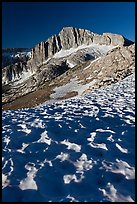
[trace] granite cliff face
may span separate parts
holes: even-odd
[[[15,63],[3,68],[2,73],[2,93],[3,91],[2,98],[3,103],[7,103],[15,100],[27,94],[44,88],[46,92],[46,87],[48,87],[49,94],[48,98],[52,98],[53,89],[57,86],[64,85],[70,81],[74,76],[78,78],[78,81],[83,81],[82,84],[91,83],[93,87],[89,89],[89,86],[87,89],[91,90],[107,84],[115,83],[117,81],[125,77],[134,71],[135,46],[133,43],[122,36],[117,34],[107,33],[103,33],[102,36],[84,29],[80,29],[71,27],[66,27],[61,30],[58,36],[54,35],[45,41],[40,43],[33,48],[31,52],[31,56],[28,60],[22,61]],[[94,85],[90,82],[94,79],[94,75],[96,79],[96,83]],[[76,95],[79,93],[75,89],[72,95]],[[88,63],[88,69],[86,67]],[[80,94],[86,92],[86,90]],[[90,75],[90,79],[88,78]],[[94,71],[96,74],[95,76]]]
[[[117,46],[117,45],[121,46],[125,45],[129,45],[131,42],[120,35],[109,33],[103,33],[103,35],[99,35],[84,29],[80,29],[71,27],[64,27],[60,32],[58,36],[55,35],[49,38],[46,42],[42,42],[37,45],[32,50],[32,64],[37,66],[41,64],[46,60],[49,58],[51,58],[54,54],[58,52],[62,49],[65,50],[73,48],[75,48],[84,44],[85,45],[89,45],[93,43],[101,45],[110,45]]]
[[[23,61],[21,60],[15,64],[8,66],[4,69],[2,74],[4,83],[7,83],[14,80],[15,79],[19,78],[24,70],[24,69],[28,70],[32,73],[35,73],[47,60],[52,58],[55,54],[61,50],[67,50],[72,48],[76,48],[83,45],[89,45],[94,44],[105,45],[120,46],[127,45],[131,44],[131,42],[120,35],[109,33],[104,33],[101,35],[99,35],[84,29],[80,29],[71,27],[64,27],[60,32],[58,36],[55,35],[49,38],[46,42],[42,42],[35,46],[32,50],[31,55],[31,59],[29,58]],[[26,65],[24,65],[24,61],[26,62]]]

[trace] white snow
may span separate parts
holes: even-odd
[[[90,135],[92,136],[89,138],[87,138],[87,140],[93,142],[96,136],[96,132],[92,132]]]
[[[9,185],[9,179],[8,181],[7,176],[2,173],[2,189]]]
[[[129,196],[124,196],[118,193],[117,192],[117,191],[114,186],[110,183],[108,183],[107,186],[107,191],[104,189],[99,188],[100,191],[102,191],[104,196],[107,197],[110,202],[134,202],[134,200]]]
[[[115,132],[111,130],[107,129],[105,129],[105,130],[100,128],[95,130],[98,132],[109,132],[114,134]],[[112,110],[111,108],[110,110]],[[108,110],[109,110],[109,109],[108,108]]]
[[[111,135],[106,139],[112,142],[116,141],[114,140],[112,135]]]
[[[135,202],[135,107],[135,75],[132,74],[120,82],[94,91],[89,94],[82,97],[75,97],[71,99],[58,101],[52,100],[40,105],[35,108],[3,111],[2,114],[2,199],[3,202],[99,202]]]
[[[28,71],[23,71],[19,78],[16,78],[12,81],[14,81],[14,85],[17,85],[23,82],[24,82],[31,77],[34,73],[31,72],[31,70],[26,70]]]
[[[26,165],[25,168],[30,172],[27,173],[27,177],[24,179],[20,181],[19,188],[23,190],[31,189],[36,190],[37,190],[37,185],[35,181],[34,182],[35,175],[37,171],[37,169],[36,168],[32,166]]]
[[[108,171],[112,172],[116,174],[120,174],[124,175],[127,180],[131,180],[135,179],[135,168],[130,166],[127,162],[117,159],[116,158],[116,162],[112,163],[113,162],[109,162],[109,163],[105,161],[102,162],[103,168],[107,169],[105,170]]]
[[[101,148],[107,150],[109,149],[107,147],[106,144],[102,143],[101,144],[95,143],[89,143],[90,146],[94,148]]]
[[[27,134],[31,133],[31,129],[28,129],[26,126],[26,124],[19,124],[17,125],[22,127],[22,129],[18,129],[17,131],[22,131],[26,133]]]
[[[17,52],[13,51],[12,52],[10,51],[6,51],[1,54],[5,57],[14,58],[28,56],[30,59],[32,54],[32,53],[29,49],[28,51]]]
[[[64,183],[67,184],[68,184],[72,181],[74,180],[74,182],[80,182],[80,180],[78,180],[75,174],[71,175],[64,175],[63,180],[64,178]]]
[[[51,143],[51,139],[48,137],[47,132],[48,131],[44,131],[41,135],[41,137],[37,142],[47,143],[49,146]]]
[[[93,164],[92,160],[88,160],[87,155],[85,154],[81,154],[83,155],[79,158],[80,159],[75,162],[74,163],[75,166],[77,170],[77,172],[83,172],[83,171],[92,169],[93,165]]]
[[[60,143],[65,145],[69,147],[66,148],[76,151],[74,152],[80,152],[81,148],[81,145],[78,145],[74,143],[69,142],[68,140],[63,140],[65,141],[61,141]]]
[[[49,57],[47,60],[43,61],[42,65],[43,64],[44,65],[48,63],[46,62],[49,62],[51,58]]]
[[[17,57],[29,56],[27,57],[31,58],[32,52],[31,51],[27,51],[25,52],[18,52],[14,54],[11,54],[11,57],[15,58],[14,57],[16,58]]]
[[[95,79],[88,83],[84,85],[80,84],[79,80],[78,82],[77,80],[76,76],[75,78],[71,79],[71,81],[65,85],[57,87],[56,87],[52,90],[56,92],[50,95],[51,99],[54,99],[59,98],[64,96],[68,93],[74,91],[78,92],[78,96],[82,95],[83,92],[89,88],[94,84],[96,83],[96,80]]]
[[[97,61],[102,57],[99,57],[91,61],[89,65],[88,66],[84,68],[84,70],[88,69],[91,65],[92,63]],[[96,73],[96,70],[95,71]]]
[[[69,154],[68,154],[61,152],[61,154],[56,156],[56,159],[60,159],[61,161],[62,162],[69,159]]]
[[[128,150],[126,148],[122,148],[118,143],[116,143],[116,147],[123,153],[128,153]]]
[[[72,68],[77,65],[71,62],[67,59],[67,63],[68,67]]]
[[[79,46],[76,48],[71,48],[66,50],[62,49],[53,56],[53,58],[58,58],[65,57],[69,55],[78,51],[78,50],[87,49],[88,53],[92,53],[95,49],[96,52],[97,50],[101,53],[104,54],[108,52],[110,50],[116,47],[117,46],[107,45],[101,45],[93,43],[89,45],[84,44],[80,46]]]

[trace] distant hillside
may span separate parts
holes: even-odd
[[[30,50],[30,48],[2,48],[2,52],[22,52],[28,50]]]
[[[3,68],[9,65],[14,64],[17,62],[21,62],[26,61],[31,57],[30,51],[31,53],[30,49],[31,50],[30,48],[3,48],[2,51],[2,68]]]

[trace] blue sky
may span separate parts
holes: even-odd
[[[46,41],[48,37],[54,34],[58,34],[63,27],[70,26],[87,29],[96,33],[101,34],[104,32],[110,32],[124,35],[128,39],[135,41],[135,2],[2,2],[2,48],[11,47],[23,47],[30,48],[34,46],[38,43],[42,41]]]

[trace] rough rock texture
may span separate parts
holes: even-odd
[[[33,92],[43,88],[48,89],[49,93],[49,98],[55,86],[59,86],[68,82],[75,77],[84,84],[91,82],[96,77],[96,81],[89,90],[100,87],[100,86],[110,84],[123,78],[134,71],[134,63],[135,53],[134,49],[135,45],[129,45],[134,43],[126,39],[120,35],[109,33],[103,33],[102,36],[84,29],[80,29],[71,27],[67,27],[62,29],[58,35],[54,35],[50,37],[47,41],[40,43],[33,48],[31,54],[31,58],[27,61],[21,61],[3,68],[2,71],[2,100],[3,104],[10,102],[31,92]],[[95,45],[99,47],[96,49],[90,48],[90,54],[87,48],[83,48],[64,57],[56,58],[55,55],[60,51],[67,51],[72,48],[74,50],[80,46],[82,46]],[[112,46],[116,46],[118,47],[108,52],[108,48],[105,52],[100,50],[103,45]],[[72,90],[73,94],[77,94],[78,91]],[[84,68],[88,65],[88,69]],[[97,61],[92,61],[97,58]],[[70,95],[67,92],[66,95]]]
[[[63,91],[63,95],[61,92],[60,95],[65,98],[65,94],[66,96],[70,90],[66,88],[68,86],[69,88],[71,83],[71,91],[73,91],[77,92],[75,95],[79,95],[78,94],[82,95],[100,87],[109,85],[123,79],[134,72],[135,70],[135,45],[136,44],[125,47],[118,47],[108,52],[106,56],[103,56],[94,61],[89,61],[79,65],[68,71],[56,79],[54,81],[54,85],[56,88],[59,87],[59,89]],[[55,99],[59,98],[59,95],[54,93],[51,95],[51,99]],[[66,91],[65,91],[60,87],[62,87],[65,86]],[[79,91],[82,87],[83,91]],[[85,91],[83,88],[85,84]],[[52,90],[56,92],[55,90],[54,89]]]
[[[42,42],[37,45],[33,48],[32,53],[33,65],[39,66],[38,65],[43,63],[46,60],[51,57],[56,53],[62,49],[66,50],[67,49],[74,48],[84,44],[87,45],[91,44],[92,43],[104,44],[108,45],[112,45],[116,46],[117,45],[122,46],[125,44],[130,44],[131,42],[126,39],[121,35],[114,34],[110,33],[103,33],[103,35],[99,35],[84,29],[80,29],[71,27],[64,27],[60,32],[58,36],[55,35],[49,38],[46,42]]]
[[[5,103],[12,101],[19,97],[27,94],[40,88],[41,88],[41,86],[47,82],[48,82],[62,74],[69,69],[66,61],[64,61],[60,60],[62,61],[58,61],[55,63],[50,63],[45,66],[44,67],[43,65],[41,70],[39,66],[39,70],[35,71],[37,72],[28,78],[30,79],[28,79],[23,82],[15,84],[14,82],[11,82],[2,86],[2,102]],[[22,69],[21,72],[20,72],[16,74],[20,74],[22,73]],[[7,69],[6,70],[7,72]]]
[[[86,89],[81,92],[81,95],[85,94],[94,89],[100,88],[100,87],[109,85],[118,81],[121,80],[135,71],[135,44],[132,45],[128,46],[117,47],[110,51],[105,55],[93,61],[89,61],[81,63],[78,65],[70,69],[68,69],[66,62],[58,61],[58,64],[53,63],[49,63],[48,68],[46,64],[45,69],[43,66],[39,68],[39,72],[31,77],[25,82],[20,84],[16,87],[11,84],[3,86],[3,104],[14,100],[19,97],[31,92],[34,91],[34,95],[30,99],[28,94],[28,100],[33,100],[35,97],[39,103],[43,102],[49,99],[54,99],[70,97],[70,90],[66,90],[66,91],[62,97],[54,97],[55,87],[61,87],[69,83],[74,79],[76,79],[75,85],[76,83],[80,86],[86,85]],[[71,92],[73,96],[78,94],[78,90],[76,90],[72,85]],[[38,88],[43,89],[42,94],[42,99],[40,98]],[[24,99],[20,99],[17,104],[22,104],[20,101]],[[27,103],[23,106],[27,107]],[[13,104],[11,102],[11,108]],[[16,106],[20,108],[20,105]],[[64,66],[63,71],[61,70]],[[50,72],[48,71],[50,68]],[[16,100],[14,104],[16,104]],[[41,94],[41,89],[40,92]]]
[[[8,83],[6,82],[12,81],[21,77],[23,71],[25,72],[29,69],[27,65],[27,62],[23,61],[25,62],[18,62],[14,64],[12,64],[4,68],[3,67],[2,74],[2,78],[3,84]]]
[[[33,73],[37,72],[42,65],[48,60],[53,57],[55,53],[59,52],[62,48],[62,50],[66,50],[71,48],[75,48],[81,45],[89,45],[93,43],[103,45],[115,45],[113,46],[120,45],[118,46],[128,45],[132,43],[133,42],[129,41],[122,36],[120,35],[109,33],[103,33],[103,35],[99,35],[84,29],[80,29],[71,27],[66,27],[62,29],[58,35],[58,36],[55,35],[50,37],[46,42],[42,42],[36,45],[32,50],[32,54],[31,59],[27,61],[27,70],[29,70]],[[8,83],[17,76],[21,75],[24,66],[24,62],[20,62],[12,66],[8,66],[7,68],[2,71],[3,81],[3,83]]]

